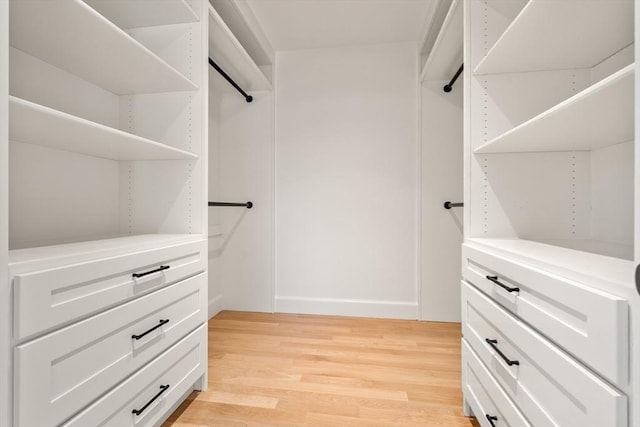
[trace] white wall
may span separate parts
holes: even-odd
[[[209,315],[214,316],[220,309],[269,312],[273,310],[273,150],[273,94],[269,92],[255,92],[253,103],[248,103],[223,80],[214,70],[210,78],[210,108],[209,201],[236,202],[252,201],[255,206],[251,209],[232,207],[209,207],[210,238],[209,243]]]
[[[444,93],[443,87],[447,82],[428,82],[422,89],[421,121],[422,125],[421,209],[421,320],[460,322],[460,315],[461,247],[463,236],[463,208],[444,209],[443,205],[444,201],[463,202],[463,86],[460,78],[450,93]]]
[[[418,318],[417,281],[417,161],[417,52],[414,44],[389,45],[281,52],[276,55],[276,311],[406,318]]]

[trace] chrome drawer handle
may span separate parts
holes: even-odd
[[[165,392],[170,386],[168,384],[166,385],[161,385],[160,387],[161,391],[159,392],[149,401],[140,409],[133,409],[131,412],[137,416],[141,415],[147,408]]]
[[[141,334],[137,335],[132,335],[132,339],[137,340],[141,339],[142,338],[153,331],[159,328],[170,321],[169,319],[161,319],[157,325],[148,330]]]
[[[498,420],[498,417],[496,416],[492,416],[488,414],[486,414],[486,418],[489,422],[492,427],[496,427],[496,424],[493,422]]]
[[[494,339],[490,339],[486,338],[485,340],[506,363],[510,366],[515,365],[519,365],[519,361],[515,360],[511,360],[507,358],[497,346],[498,340]]]
[[[132,276],[134,278],[138,278],[151,274],[168,269],[171,267],[168,265],[163,265],[158,268],[153,270],[142,273],[133,273]]]
[[[510,287],[504,284],[499,281],[497,276],[491,276],[487,275],[486,278],[487,279],[501,287],[507,291],[511,293],[512,292],[518,292],[521,290],[517,287]]]

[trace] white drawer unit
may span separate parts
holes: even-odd
[[[163,351],[206,321],[206,272],[140,298],[17,347],[14,352],[15,366],[14,372],[16,412],[15,417],[18,425],[43,427],[57,425],[97,398],[103,393],[139,369]]]
[[[114,306],[133,298],[199,273],[205,270],[207,259],[205,240],[200,240],[131,252],[111,257],[70,264],[58,267],[16,274],[13,279],[14,293],[14,335],[18,340],[82,318]]]
[[[463,281],[462,286],[463,336],[495,378],[532,424],[537,427],[556,426],[570,427],[574,426],[595,427],[609,426],[624,427],[628,425],[626,396],[603,381],[553,344],[507,312],[477,289]]]
[[[614,383],[626,384],[628,380],[629,351],[628,336],[629,313],[627,300],[606,293],[582,284],[476,248],[465,243],[463,247],[463,277],[507,309],[596,370]]]
[[[157,425],[167,410],[177,403],[184,394],[193,389],[193,383],[206,371],[206,327],[202,325],[138,372],[67,422],[64,427],[110,426],[115,427],[136,427]]]
[[[473,411],[479,423],[484,427],[532,427],[517,408],[471,348],[464,338],[462,344],[463,365],[462,369],[464,392]]]

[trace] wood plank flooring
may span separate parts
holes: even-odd
[[[475,421],[463,416],[460,383],[460,328],[459,324],[326,316],[255,313],[223,311],[209,321],[209,389],[205,392],[192,394],[168,420],[163,427],[244,426],[384,426],[408,425],[440,427],[464,427],[479,426]]]

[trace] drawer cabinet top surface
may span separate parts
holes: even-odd
[[[127,253],[175,245],[185,244],[202,241],[206,241],[203,235],[169,234],[150,234],[148,235],[138,235],[57,245],[15,250],[9,251],[9,261],[10,277],[25,272],[52,268],[115,256]]]

